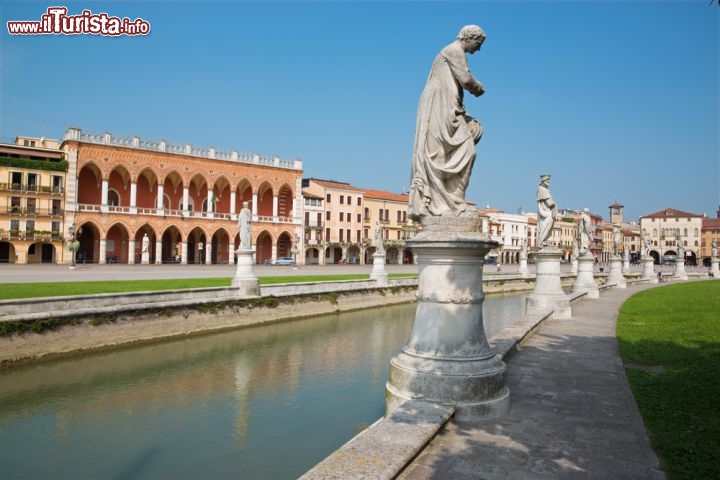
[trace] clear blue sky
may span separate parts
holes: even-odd
[[[467,24],[482,25],[488,37],[481,51],[467,58],[473,75],[487,87],[484,97],[466,96],[466,108],[485,128],[466,198],[509,211],[535,211],[535,191],[540,174],[552,173],[551,189],[560,208],[587,208],[607,218],[610,203],[624,203],[627,220],[668,207],[713,216],[720,202],[720,7],[705,0],[628,2],[622,1],[389,2],[275,1],[38,2],[2,0],[1,7],[0,138],[7,143],[17,134],[60,138],[69,126],[180,143],[303,159],[304,175],[350,182],[356,186],[399,192],[408,188],[417,104],[435,55]],[[141,17],[152,25],[148,36],[114,38],[91,35],[9,36],[6,20],[39,20],[48,6],[65,5],[72,15],[84,10],[133,19]]]

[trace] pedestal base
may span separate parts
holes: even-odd
[[[518,273],[524,276],[528,276],[529,275],[529,271],[528,267],[527,258],[520,258],[519,265]]]
[[[685,268],[685,264],[684,259],[678,258],[676,261],[675,269],[674,274],[673,276],[677,279],[682,280],[688,280],[688,276],[686,271]]]
[[[253,268],[254,264],[253,259],[254,251],[251,249],[236,249],[237,261],[237,266],[236,273],[232,280],[232,287],[237,288],[240,296],[260,296],[259,282]]]
[[[145,265],[149,264],[149,253],[147,252],[143,252],[141,255],[141,264]]]
[[[561,285],[561,279],[560,260],[562,256],[562,252],[555,248],[549,247],[545,247],[536,253],[536,279],[535,288],[532,293],[526,297],[526,313],[533,314],[549,309],[554,309],[553,318],[562,319],[571,318],[571,310],[570,301],[568,297],[564,292]]]
[[[625,278],[622,272],[622,258],[619,256],[611,256],[609,261],[610,265],[609,273],[607,279],[607,284],[614,284],[616,288],[626,288],[627,286]]]
[[[719,269],[720,260],[717,258],[712,258],[711,261],[711,267],[710,272],[714,278],[720,278],[720,267]]]
[[[456,406],[456,418],[498,418],[509,410],[509,391],[506,384],[506,366],[488,345],[483,324],[482,307],[484,297],[482,280],[484,256],[499,244],[480,232],[481,224],[476,213],[467,212],[458,216],[436,217],[423,222],[423,230],[406,244],[417,254],[419,270],[416,315],[410,338],[400,353],[390,361],[389,379],[386,388],[387,413],[391,412],[408,399]]]
[[[657,283],[657,280],[654,269],[654,261],[653,257],[647,256],[643,258],[643,271],[641,279],[645,280],[649,280],[654,283]]]
[[[575,293],[587,292],[586,297],[589,298],[599,298],[599,289],[594,277],[594,270],[595,258],[590,252],[577,258],[578,268],[578,273],[575,281],[572,286],[572,291]]]
[[[370,279],[375,280],[379,286],[388,286],[388,276],[385,270],[386,253],[373,253],[373,268],[370,274]]]

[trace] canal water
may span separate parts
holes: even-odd
[[[416,305],[408,304],[313,318],[130,348],[0,371],[0,478],[4,480],[25,479],[264,479],[291,479],[299,476],[384,414],[384,393],[389,361],[409,338]],[[524,295],[488,296],[484,305],[484,318],[489,337],[522,315]]]

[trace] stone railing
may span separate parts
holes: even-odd
[[[204,147],[194,146],[188,143],[182,144],[171,144],[164,140],[154,141],[143,139],[137,136],[128,137],[124,136],[114,136],[110,132],[98,133],[83,131],[78,128],[72,127],[64,134],[64,140],[71,140],[89,143],[118,146],[167,153],[205,158],[224,161],[245,163],[297,170],[302,170],[302,161],[298,159],[284,160],[277,157],[272,157],[235,151],[218,151],[213,147]]]

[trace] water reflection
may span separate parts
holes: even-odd
[[[410,334],[415,305],[401,305],[272,325],[107,352],[0,372],[0,475],[3,479],[28,478],[103,478],[126,479],[197,478],[295,478],[354,435],[357,429],[381,417],[384,411],[384,391],[389,359],[398,352]],[[491,336],[500,317],[517,318],[522,309],[522,297],[508,296],[486,300],[484,317]]]

